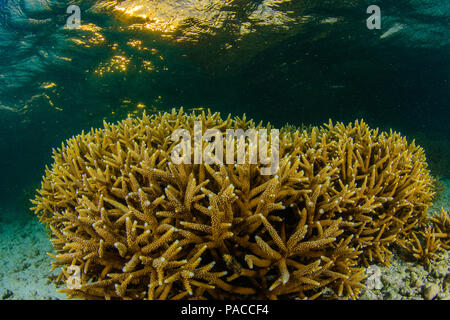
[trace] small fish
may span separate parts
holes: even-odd
[[[380,36],[380,39],[383,39],[388,37],[396,33],[404,28],[404,25],[397,23],[394,26],[389,29],[384,33]]]
[[[41,88],[46,89],[48,89],[56,86],[56,84],[52,82],[51,83],[47,82],[43,83],[41,86]]]
[[[203,107],[199,107],[197,108],[193,108],[187,109],[190,111],[202,111],[205,109]]]
[[[6,106],[0,104],[0,110],[4,110],[12,112],[17,112],[19,111],[15,109],[10,107]]]

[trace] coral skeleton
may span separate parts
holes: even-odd
[[[429,173],[423,149],[395,132],[379,132],[360,121],[346,125],[329,123],[306,130],[296,129],[291,126],[280,129],[279,142],[279,167],[274,175],[261,175],[262,163],[210,164],[173,164],[170,154],[179,142],[171,139],[172,131],[182,128],[194,136],[194,121],[202,121],[202,130],[217,129],[226,137],[226,129],[273,129],[270,124],[264,125],[242,117],[222,119],[219,113],[205,112],[187,114],[181,109],[135,118],[128,118],[117,124],[104,123],[104,127],[71,138],[53,153],[54,163],[46,171],[32,209],[50,230],[51,240],[57,252],[53,266],[62,270],[57,281],[66,282],[71,275],[67,268],[75,266],[81,270],[80,287],[62,289],[68,296],[96,299],[244,299],[252,297],[262,299],[316,299],[332,289],[335,298],[357,298],[362,288],[365,268],[374,263],[389,265],[393,245],[424,223],[433,195],[433,179]],[[446,238],[448,247],[448,216],[445,212],[445,218],[438,219],[431,239]]]

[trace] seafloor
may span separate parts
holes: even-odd
[[[57,287],[50,279],[58,274],[57,270],[50,273],[51,259],[46,252],[52,252],[52,246],[47,236],[45,228],[37,219],[26,218],[10,220],[1,219],[0,224],[0,260],[2,264],[0,271],[0,300],[8,299],[13,300],[31,299],[33,300],[66,299],[65,295],[59,292]],[[450,261],[449,252],[445,251],[438,259],[426,267],[416,263],[404,261],[395,254],[392,260],[392,265],[388,267],[374,265],[367,269],[366,289],[359,299],[393,300],[408,299],[420,300],[427,299],[450,300]],[[441,181],[445,186],[445,190],[435,202],[429,213],[439,212],[442,206],[445,210],[450,210],[450,179]],[[8,214],[7,216],[12,217],[21,215]]]

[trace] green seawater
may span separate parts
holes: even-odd
[[[45,166],[51,164],[51,151],[72,135],[101,126],[103,121],[114,122],[130,116],[182,107],[186,110],[209,108],[222,114],[245,115],[258,121],[270,122],[279,127],[287,123],[295,125],[319,125],[330,120],[347,122],[362,118],[372,127],[399,131],[425,148],[433,175],[449,179],[450,149],[449,105],[450,97],[450,3],[445,0],[362,1],[358,0],[212,1],[164,0],[93,1],[4,0],[0,9],[0,167],[2,171],[0,182],[0,215],[27,214],[28,200],[39,185]],[[365,11],[373,3],[381,8],[381,29],[367,29],[367,19],[371,16]],[[67,8],[71,3],[80,7],[80,28],[69,29]]]

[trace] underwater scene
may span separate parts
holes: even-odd
[[[0,184],[0,300],[124,299],[129,300],[273,300],[315,299],[394,300],[450,300],[450,0],[0,0],[0,166],[4,172]]]

